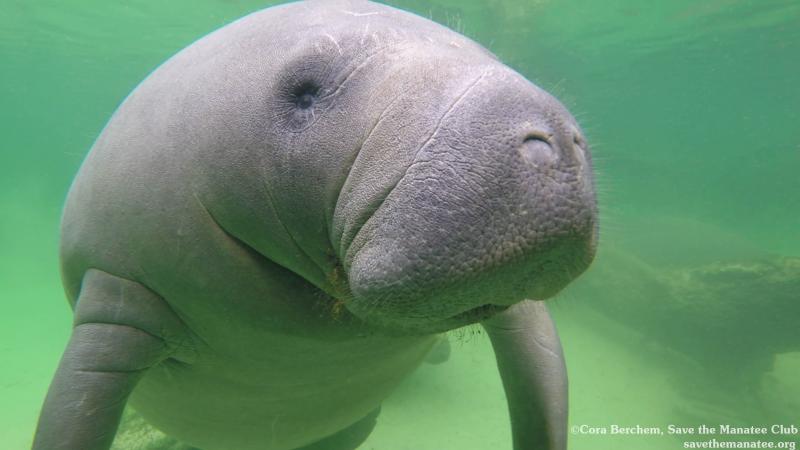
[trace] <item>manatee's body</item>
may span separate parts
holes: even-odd
[[[162,65],[129,96],[106,127],[82,167],[69,194],[63,218],[62,248],[63,278],[76,314],[76,327],[48,397],[33,446],[37,448],[107,448],[127,396],[146,419],[166,433],[202,449],[291,449],[317,442],[371,415],[397,384],[419,364],[442,331],[489,318],[526,297],[545,298],[561,288],[590,262],[596,237],[594,201],[588,155],[574,121],[558,103],[469,40],[422,18],[372,3],[347,1],[291,4],[253,14],[198,41]],[[560,358],[553,359],[553,373],[520,378],[541,391],[535,405],[544,413],[516,413],[511,399],[512,417],[540,417],[553,448],[560,446],[565,403]],[[529,334],[547,349],[547,355],[561,355],[553,329],[540,327]],[[548,323],[545,313],[510,318],[510,323]],[[534,370],[517,361],[504,370],[503,350],[497,350],[501,372]],[[528,359],[517,353],[520,349],[507,351],[508,362]]]

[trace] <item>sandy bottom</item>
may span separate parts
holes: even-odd
[[[363,449],[511,449],[511,439],[508,415],[501,383],[494,362],[490,344],[487,335],[465,332],[460,339],[457,331],[452,338],[453,350],[450,361],[441,365],[424,365],[385,402],[377,427]],[[559,326],[567,358],[570,381],[570,424],[575,425],[608,426],[612,424],[627,425],[651,425],[666,422],[675,407],[676,394],[672,390],[663,372],[643,364],[635,355],[594,331],[577,329],[559,319]],[[648,448],[654,450],[680,448],[672,437],[621,437],[571,434],[569,449],[615,450]]]
[[[778,358],[773,372],[766,375],[759,389],[760,401],[742,397],[735,392],[709,392],[698,398],[686,384],[683,374],[692,373],[693,367],[678,355],[666,354],[642,337],[594,313],[560,310],[557,304],[552,309],[559,328],[566,356],[570,380],[570,425],[610,429],[613,424],[623,427],[660,427],[664,435],[625,435],[570,433],[569,445],[570,450],[663,450],[683,448],[683,441],[709,439],[668,435],[668,424],[696,428],[703,424],[714,426],[725,423],[743,426],[759,423],[792,423],[800,406],[800,384],[795,376],[800,372],[800,354],[784,355]],[[379,450],[428,449],[511,449],[511,436],[502,387],[495,367],[488,337],[484,334],[455,332],[451,359],[443,365],[425,365],[406,381],[384,405],[377,427],[363,448]],[[714,385],[714,380],[700,380],[700,390]],[[766,439],[774,441],[791,439],[772,436]]]
[[[748,417],[738,412],[753,408],[750,400],[715,404],[706,395],[703,400],[692,397],[676,374],[681,359],[664,355],[641,337],[593,313],[561,308],[557,304],[552,307],[565,349],[570,379],[570,423],[574,426],[607,427],[614,426],[665,426],[671,423],[693,426],[729,421],[747,423]],[[380,450],[511,449],[510,427],[502,388],[487,336],[473,327],[451,333],[452,354],[450,360],[440,365],[423,365],[385,402],[377,427],[363,448]],[[13,327],[0,328],[0,353],[5,361],[10,361],[0,373],[0,423],[1,449],[29,449],[39,408],[69,331],[69,313],[58,283],[26,284],[15,292],[23,297],[12,303]],[[779,356],[773,372],[765,375],[761,388],[761,408],[770,412],[764,419],[791,423],[800,398],[800,388],[793,374],[800,372],[800,354]],[[684,439],[673,436],[623,436],[571,433],[569,448],[574,450],[679,449]],[[717,394],[735,401],[735,393]]]

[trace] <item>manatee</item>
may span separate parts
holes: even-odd
[[[362,0],[290,3],[256,12],[200,39],[157,68],[120,105],[90,150],[68,193],[63,216],[60,246],[62,279],[75,318],[72,333],[44,402],[33,444],[33,449],[106,449],[111,445],[124,407],[129,403],[148,423],[187,445],[203,449],[352,449],[364,440],[374,426],[382,399],[424,360],[442,332],[480,322],[491,339],[509,405],[515,449],[566,448],[567,386],[561,346],[544,303],[587,268],[594,256],[598,227],[590,154],[579,126],[563,105],[468,38],[416,15]]]
[[[680,373],[681,390],[690,387],[712,385],[717,390],[725,390],[727,398],[734,392],[737,400],[760,389],[763,376],[773,369],[776,357],[781,354],[800,351],[796,325],[800,319],[800,257],[764,254],[756,257],[721,258],[713,262],[697,264],[692,261],[678,265],[653,265],[632,252],[617,248],[599,252],[598,267],[571,288],[577,298],[597,292],[587,308],[577,304],[572,317],[577,320],[582,315],[594,326],[599,322],[594,314],[583,314],[578,309],[595,312],[638,333],[649,348],[662,350],[681,363],[670,364],[670,369]],[[625,333],[623,340],[625,344],[637,346],[638,354],[655,352],[640,352],[641,344]],[[691,397],[698,398],[697,393],[693,391]]]

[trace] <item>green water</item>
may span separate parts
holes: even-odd
[[[763,0],[559,1],[535,0],[403,1],[389,3],[444,23],[481,42],[517,70],[564,101],[586,128],[597,165],[602,234],[600,254],[591,272],[550,304],[564,343],[570,379],[570,424],[598,427],[623,426],[800,424],[800,265],[794,257],[800,257],[800,2]],[[147,2],[43,1],[0,0],[0,298],[5,309],[0,317],[0,449],[22,449],[29,446],[39,407],[69,332],[70,317],[57,270],[58,219],[66,190],[84,155],[116,106],[155,66],[202,35],[268,3],[239,0]],[[454,335],[453,356],[447,364],[421,367],[386,403],[366,449],[510,449],[510,435],[502,390],[485,336],[463,331]],[[579,433],[570,435],[570,449],[678,449],[684,439],[672,436],[613,436]],[[766,436],[767,441],[800,441],[800,435]]]

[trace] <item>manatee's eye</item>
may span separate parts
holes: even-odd
[[[300,85],[294,90],[293,95],[296,104],[300,109],[307,109],[312,107],[315,102],[319,89],[314,83],[306,82]]]
[[[302,44],[298,53],[286,63],[273,82],[273,94],[269,95],[267,108],[275,114],[275,124],[291,132],[299,133],[311,127],[316,121],[325,116],[325,112],[335,104],[336,98],[343,90],[339,89],[341,82],[337,82],[337,77],[341,77],[342,69],[336,64],[344,64],[344,59],[337,59],[332,56],[338,54],[334,49],[311,45],[313,51],[310,55],[308,45]]]
[[[279,119],[279,123],[287,127],[294,132],[300,132],[311,126],[330,106],[332,99],[325,87],[325,80],[320,81],[314,74],[298,73],[298,71],[291,71],[283,75],[289,79],[283,82],[284,87],[280,91],[279,96],[275,97],[274,109]]]
[[[304,94],[299,98],[297,103],[300,108],[305,109],[309,108],[313,103],[314,99],[314,97],[310,94]]]

